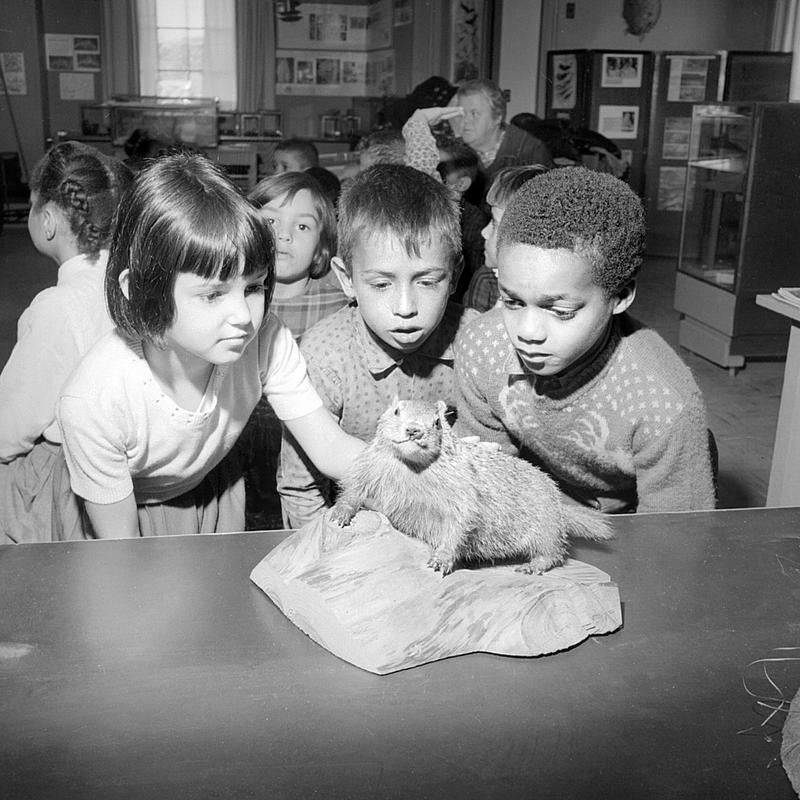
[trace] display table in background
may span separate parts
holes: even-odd
[[[248,578],[252,569],[287,533],[273,532],[0,546],[0,798],[58,798],[276,798],[642,798],[797,798],[780,763],[780,714],[762,728],[769,713],[751,694],[775,694],[765,674],[791,699],[800,685],[798,664],[767,662],[782,647],[797,646],[800,615],[800,507],[618,517],[616,540],[576,547],[573,555],[606,571],[619,588],[624,628],[565,651],[533,659],[474,653],[383,676],[373,675],[336,658],[300,632]]]
[[[781,506],[800,505],[800,309],[769,294],[760,294],[756,296],[756,304],[790,319],[791,325],[773,454],[767,496],[767,506]]]

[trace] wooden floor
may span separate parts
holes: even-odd
[[[711,426],[717,441],[720,457],[719,504],[721,508],[759,507],[765,504],[769,472],[784,366],[782,361],[750,362],[733,377],[727,371],[685,350],[681,350],[681,355],[692,370],[706,398]],[[0,364],[4,364],[14,344],[17,317],[38,291],[56,282],[56,265],[37,253],[30,242],[26,225],[5,225],[0,238]],[[648,259],[641,272],[637,297],[631,310],[639,319],[655,328],[671,344],[677,348],[678,315],[673,308],[675,265],[672,259]]]

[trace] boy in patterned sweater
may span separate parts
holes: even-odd
[[[436,401],[440,399],[455,407],[453,343],[462,325],[478,314],[448,301],[462,250],[458,209],[445,185],[411,166],[380,163],[360,173],[344,190],[340,199],[338,225],[338,255],[332,259],[333,268],[351,304],[315,324],[303,336],[301,347],[312,383],[343,430],[366,441],[374,436],[379,416],[395,398]],[[296,528],[321,515],[332,501],[331,485],[313,466],[285,431],[278,480],[285,526]]]
[[[658,334],[634,321],[626,312],[635,297],[635,277],[642,260],[645,226],[641,202],[625,183],[611,176],[576,166],[551,171],[522,186],[506,210],[498,232],[498,273],[501,305],[469,323],[456,342],[455,363],[458,394],[458,433],[496,442],[547,471],[571,499],[610,513],[678,511],[714,508],[715,494],[704,400],[688,368]]]

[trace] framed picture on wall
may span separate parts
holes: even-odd
[[[450,79],[452,83],[460,83],[464,81],[488,76],[490,69],[491,52],[490,44],[491,30],[492,0],[460,0],[451,6],[450,48],[451,58]]]
[[[602,61],[601,88],[637,88],[642,86],[642,55],[634,53],[604,53]]]
[[[597,132],[611,139],[636,139],[638,135],[639,119],[639,107],[635,106],[599,105]]]

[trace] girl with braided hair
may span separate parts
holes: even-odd
[[[104,301],[104,277],[115,212],[133,176],[126,165],[85,144],[69,141],[54,145],[35,166],[30,177],[31,203],[27,228],[35,248],[58,264],[57,284],[40,292],[19,318],[17,342],[0,377],[0,543],[61,540],[81,536],[78,505],[70,490],[55,413],[56,400],[65,380],[89,348],[114,326]]]

